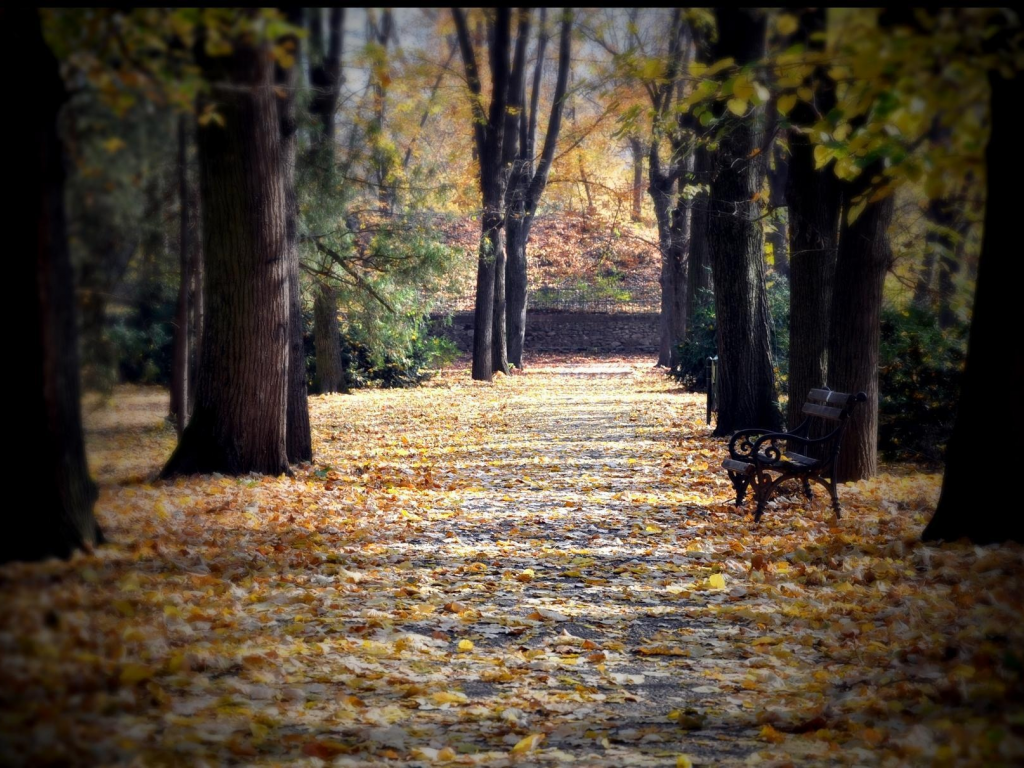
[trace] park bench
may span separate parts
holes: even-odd
[[[856,405],[867,400],[864,393],[846,394],[824,389],[811,389],[801,411],[805,419],[791,432],[777,432],[764,429],[745,429],[737,431],[731,438],[728,447],[730,457],[722,461],[736,491],[736,505],[742,506],[748,487],[752,489],[756,500],[755,522],[759,522],[767,503],[782,483],[794,479],[801,481],[807,499],[812,498],[811,480],[823,486],[829,491],[837,520],[842,515],[837,492],[835,469],[842,441],[851,413]]]

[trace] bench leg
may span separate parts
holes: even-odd
[[[767,503],[773,494],[776,483],[767,474],[763,475],[756,473],[753,480],[753,484],[756,501],[756,506],[754,516],[754,520],[755,524],[759,523]]]
[[[837,520],[841,520],[841,507],[838,496],[836,481],[833,479],[829,486],[833,510]]]
[[[743,506],[749,482],[749,476],[730,471],[729,475],[736,492],[736,506]]]

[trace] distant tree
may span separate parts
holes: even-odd
[[[0,8],[5,71],[23,73],[12,80],[12,98],[31,107],[9,125],[10,138],[17,149],[10,157],[12,178],[20,179],[20,191],[8,201],[10,268],[20,300],[28,304],[24,317],[27,327],[13,335],[16,359],[24,365],[24,374],[11,381],[20,408],[26,409],[27,428],[19,437],[25,458],[20,474],[32,487],[31,509],[22,514],[0,544],[0,562],[69,556],[75,549],[89,550],[103,539],[92,512],[97,493],[88,471],[81,422],[78,347],[73,274],[69,258],[65,214],[65,159],[57,120],[67,97],[57,60],[44,41],[39,13],[31,9]]]
[[[508,8],[497,8],[486,21],[491,90],[490,106],[485,110],[482,89],[482,82],[473,43],[465,14],[461,9],[453,8],[452,13],[455,22],[472,108],[474,142],[479,165],[479,180],[482,202],[481,229],[475,302],[472,376],[474,380],[491,381],[494,370],[494,330],[495,278],[498,270],[504,273],[505,252],[502,240],[505,213],[504,202],[506,180],[502,162],[510,70],[509,57],[511,46],[511,16]],[[499,355],[499,367],[508,372],[507,360],[501,360]]]
[[[231,53],[220,56],[198,55],[199,63],[207,80],[214,86],[201,105],[219,118],[200,126],[198,141],[208,303],[194,413],[164,471],[163,476],[214,472],[278,474],[289,471],[286,442],[289,349],[289,279],[287,217],[280,124],[274,88],[274,62],[269,46],[250,31],[233,39]]]
[[[335,177],[335,120],[339,95],[344,79],[342,64],[345,15],[345,8],[332,8],[327,11],[327,28],[325,37],[323,8],[311,9],[308,15],[310,47],[309,56],[309,76],[312,92],[309,109],[314,121],[309,161],[316,169],[313,183],[318,186],[321,194],[328,196],[334,193],[333,184]],[[329,278],[317,282],[314,303],[314,339],[317,361],[315,388],[320,393],[340,392],[344,389],[344,373],[340,343],[340,330],[337,316],[338,308],[338,295]]]
[[[299,208],[296,184],[297,137],[296,94],[301,74],[296,62],[299,52],[299,36],[293,32],[284,37],[278,44],[290,59],[287,67],[278,64],[275,75],[276,82],[281,88],[277,101],[282,163],[282,181],[285,193],[285,209],[286,251],[288,282],[288,321],[289,325],[288,356],[287,434],[286,443],[289,463],[310,462],[313,456],[308,404],[308,391],[300,280],[299,236]],[[302,28],[302,10],[294,9],[282,9],[282,13],[294,28]]]
[[[561,127],[571,62],[572,15],[570,11],[565,12],[561,25],[558,74],[540,160],[535,170],[534,157],[544,55],[547,42],[546,9],[542,9],[538,35],[537,56],[528,108],[524,102],[523,77],[526,63],[515,64],[518,109],[506,123],[504,140],[506,156],[511,163],[511,177],[507,193],[506,230],[506,305],[508,362],[522,369],[527,307],[527,249],[534,217],[546,186]],[[519,50],[525,51],[525,37],[517,42],[516,62],[520,62]]]

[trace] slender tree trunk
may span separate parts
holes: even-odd
[[[1000,392],[1024,393],[1024,348],[1018,343],[1003,345],[995,342],[1019,324],[1018,302],[1014,294],[1019,284],[1019,265],[1016,259],[1006,257],[1005,248],[1018,239],[1017,200],[1004,192],[1018,182],[1024,172],[1024,163],[1017,148],[1016,113],[1024,95],[1019,75],[1007,80],[997,72],[991,73],[991,133],[987,150],[987,192],[983,237],[966,363],[955,426],[946,451],[946,467],[937,510],[921,536],[925,541],[967,539],[981,545],[1011,540],[1024,541],[1019,515],[1001,503],[978,503],[978,453],[993,443],[993,397]],[[1015,437],[1024,434],[1024,416],[1015,402],[1001,411],[1006,422],[995,428]]]
[[[317,170],[317,185],[324,195],[333,195],[336,174],[335,163],[335,115],[341,87],[344,82],[342,63],[345,17],[345,8],[332,8],[327,11],[326,36],[323,23],[324,10],[320,8],[307,10],[310,34],[309,79],[313,89],[309,110],[315,124],[310,149],[310,158]],[[316,348],[317,374],[314,389],[320,393],[344,391],[344,378],[340,335],[337,316],[337,296],[333,287],[325,283],[317,288],[314,303],[314,343]]]
[[[189,299],[192,277],[191,273],[192,259],[189,249],[191,224],[189,220],[187,165],[188,131],[188,117],[181,115],[178,124],[178,170],[180,219],[179,236],[180,273],[174,340],[171,398],[171,412],[175,418],[176,429],[179,439],[185,428],[191,408],[189,404],[189,382],[190,378],[189,365],[190,312]]]
[[[650,171],[651,177],[649,190],[653,203],[658,231],[659,249],[661,257],[661,268],[659,282],[661,289],[661,301],[659,321],[659,352],[657,365],[667,367],[671,365],[673,288],[671,260],[672,256],[672,223],[671,219],[672,193],[671,183],[666,181],[658,171],[659,164],[654,155],[656,148],[652,148]]]
[[[567,10],[563,16],[560,39],[558,75],[540,161],[534,171],[534,153],[542,71],[548,37],[545,26],[546,9],[541,8],[537,56],[528,116],[524,113],[519,116],[519,157],[513,165],[510,200],[506,214],[506,314],[510,363],[522,369],[526,322],[528,277],[527,268],[527,247],[536,210],[545,189],[560,131],[570,73],[572,16]]]
[[[340,345],[340,330],[337,311],[337,296],[334,290],[322,285],[317,292],[314,302],[314,338],[317,364],[315,388],[317,392],[324,394],[344,391],[344,372]]]
[[[921,310],[928,310],[932,308],[933,302],[932,284],[934,279],[937,255],[926,238],[926,242],[920,270],[918,274],[912,301],[913,306]]]
[[[953,305],[956,295],[956,281],[961,269],[961,261],[963,253],[962,244],[967,229],[962,216],[958,216],[958,210],[962,210],[963,202],[946,198],[932,201],[929,206],[929,219],[934,228],[928,235],[926,239],[929,250],[935,254],[938,265],[938,289],[939,309],[938,318],[939,326],[944,329],[951,327],[958,319]]]
[[[494,372],[501,372],[506,375],[510,372],[509,362],[507,356],[507,342],[508,344],[506,313],[506,258],[503,228],[496,231],[497,241],[494,247],[495,258],[494,269],[494,298],[492,310],[492,326],[493,330],[492,349],[492,368]]]
[[[678,346],[686,338],[688,319],[687,299],[688,295],[688,263],[691,241],[692,201],[687,199],[680,193],[677,197],[671,223],[671,240],[669,252],[668,293],[670,300],[670,310],[668,319],[669,367],[674,369],[680,364]],[[681,186],[695,167],[692,153],[684,159],[684,175],[679,182]]]
[[[777,404],[770,336],[771,326],[768,310],[760,213],[756,200],[764,177],[763,161],[758,153],[763,140],[762,109],[751,106],[748,116],[733,118],[735,125],[720,140],[709,198],[709,238],[713,269],[720,376],[720,397],[716,434],[725,435],[746,426],[777,427],[781,422]],[[766,40],[766,13],[762,10],[715,10],[719,36],[715,49],[715,60],[733,57],[739,65],[764,57]]]
[[[851,418],[836,468],[837,479],[842,482],[866,478],[877,474],[878,396],[878,376],[881,310],[884,279],[892,259],[888,233],[894,210],[894,198],[891,196],[867,205],[853,224],[849,224],[845,212],[840,231],[829,332],[828,363],[828,382],[832,389],[848,393],[865,392],[868,400]],[[877,170],[866,169],[858,179],[843,185],[847,207],[859,195],[864,193]]]
[[[702,191],[695,195],[691,204],[691,229],[689,253],[687,268],[687,330],[694,328],[694,319],[710,299],[708,295],[713,287],[708,236],[708,194]],[[705,185],[710,182],[711,159],[707,150],[703,147],[698,147],[694,154],[694,176],[696,184]]]
[[[805,131],[818,120],[818,111],[827,112],[835,105],[835,95],[824,66],[818,66],[807,83],[815,89],[815,105],[800,101],[789,115],[795,128],[789,132],[790,156],[784,194],[789,222],[790,280],[790,327],[788,428],[795,428],[803,419],[802,408],[810,389],[828,386],[828,347],[835,268],[839,239],[839,222],[842,203],[841,187],[832,169],[816,170],[813,154],[813,143]],[[824,43],[815,37],[826,29],[826,13],[824,7],[802,13],[797,41],[814,51],[823,51]]]
[[[508,346],[508,363],[522,369],[526,322],[528,283],[527,245],[530,225],[523,216],[507,218],[505,229],[507,264],[506,262],[506,307]]]
[[[276,80],[283,90],[277,101],[282,161],[282,178],[285,196],[285,220],[288,287],[288,377],[286,449],[289,463],[310,462],[313,456],[308,405],[308,395],[301,298],[298,231],[299,206],[295,180],[297,125],[295,101],[295,92],[299,78],[299,67],[294,63],[288,70],[277,67]],[[302,25],[302,9],[287,9],[283,13],[296,28]],[[298,36],[288,35],[281,44],[291,45],[297,60],[299,43]]]
[[[642,218],[642,198],[644,189],[643,180],[643,169],[644,149],[642,141],[635,136],[629,139],[633,165],[633,180],[631,190],[631,221],[640,222]]]
[[[489,60],[492,83],[491,103],[485,115],[481,95],[481,81],[465,16],[460,9],[452,8],[455,23],[472,102],[475,146],[478,150],[481,194],[483,207],[475,302],[472,376],[474,380],[491,381],[496,357],[493,349],[494,329],[496,266],[503,245],[500,234],[504,221],[505,176],[503,167],[504,151],[504,133],[509,92],[510,13],[508,8],[499,8],[489,31]],[[506,357],[505,350],[500,350],[499,362]]]
[[[14,334],[14,358],[22,374],[9,381],[18,408],[25,411],[30,428],[19,435],[19,451],[25,458],[19,470],[19,479],[27,481],[32,496],[28,507],[16,513],[17,521],[0,541],[0,562],[69,556],[76,549],[89,550],[103,539],[92,513],[97,493],[88,471],[81,424],[79,369],[73,276],[68,250],[64,195],[65,179],[63,147],[58,128],[58,116],[67,97],[56,59],[43,40],[40,17],[34,9],[0,9],[0,32],[6,72],[30,72],[11,81],[13,103],[32,105],[7,125],[14,150],[9,157],[11,178],[19,178],[19,192],[8,201],[9,268],[19,300],[27,303],[27,327]]]
[[[774,168],[769,170],[770,204],[774,208],[770,220],[773,231],[766,231],[765,240],[772,245],[773,255],[773,271],[777,274],[788,278],[790,274],[790,243],[788,222],[789,218],[788,210],[785,211],[789,171],[789,161],[776,155]]]
[[[199,362],[201,358],[203,342],[203,331],[205,324],[205,269],[203,249],[203,235],[201,202],[198,180],[190,173],[188,183],[188,204],[190,212],[189,250],[193,263],[193,281],[191,299],[192,316],[190,321],[191,339],[191,346],[189,391],[193,393],[189,403],[189,419],[195,409],[195,394],[198,384]]]
[[[201,61],[205,76],[211,83],[229,82],[232,88],[213,88],[214,105],[225,125],[211,124],[200,129],[198,143],[201,178],[208,305],[195,411],[164,471],[163,476],[217,472],[278,474],[289,471],[286,447],[288,363],[288,273],[286,215],[279,125],[274,93],[273,62],[266,48],[235,41],[231,56]]]

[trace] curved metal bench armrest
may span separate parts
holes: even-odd
[[[766,428],[747,428],[735,432],[730,439],[728,446],[729,453],[731,458],[742,461],[752,461],[752,453],[739,450],[737,444],[742,442],[749,447],[754,443],[749,439],[752,437],[763,435],[772,431]]]

